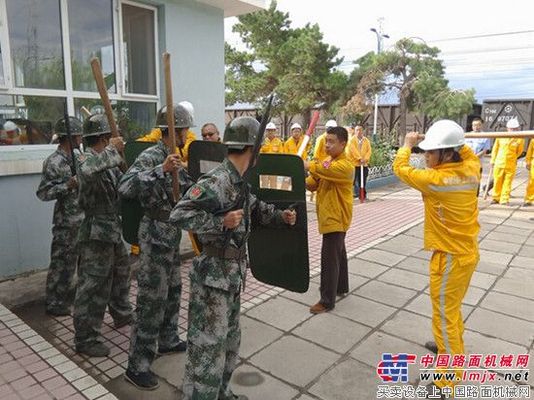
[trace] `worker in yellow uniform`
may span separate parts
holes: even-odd
[[[326,151],[326,138],[327,132],[329,128],[337,127],[337,122],[332,119],[326,122],[325,127],[325,132],[318,136],[315,143],[313,154],[313,160],[320,162],[324,161],[329,157]],[[310,201],[314,202],[316,192],[312,191],[310,195]]]
[[[524,147],[524,139],[520,138],[496,138],[492,151],[491,158],[491,163],[493,166],[494,184],[493,191],[493,199],[492,204],[498,203],[504,205],[509,204],[510,194],[511,193],[513,180],[515,176],[517,164],[517,159],[523,151]],[[506,125],[508,132],[518,131],[520,126],[518,120],[514,118],[509,120]]]
[[[345,149],[348,139],[348,133],[344,127],[332,127],[326,132],[325,149],[328,155],[327,159],[321,162],[316,160],[304,164],[309,173],[306,184],[308,190],[317,191],[317,212],[319,232],[322,236],[320,298],[319,302],[309,308],[311,313],[318,314],[330,311],[335,307],[336,296],[348,293],[349,289],[349,280],[345,242],[346,233],[352,222],[353,198],[352,188],[354,176],[354,168],[345,155]]]
[[[325,160],[328,156],[325,146],[327,132],[329,128],[337,127],[337,122],[332,119],[326,122],[325,127],[325,132],[317,137],[314,148],[313,159],[320,162]]]
[[[269,154],[284,154],[284,144],[282,140],[278,137],[276,125],[272,122],[269,122],[266,126],[265,134],[265,138],[262,146],[260,149],[260,153]],[[264,188],[277,189],[277,176],[261,176],[261,187]]]
[[[290,129],[291,136],[284,144],[284,152],[287,154],[297,154],[302,142],[304,137],[302,128],[299,123],[293,123]],[[310,141],[306,147],[306,148],[301,156],[304,161],[306,161],[308,157],[308,153],[311,146]]]
[[[408,133],[405,138],[404,147],[399,149],[393,164],[393,170],[400,180],[422,193],[425,208],[424,237],[424,249],[433,251],[430,263],[430,293],[432,304],[432,327],[435,343],[429,342],[424,346],[440,354],[465,354],[463,338],[464,327],[461,312],[462,301],[468,289],[471,278],[479,260],[479,253],[477,240],[479,231],[477,191],[480,180],[480,160],[466,144],[464,130],[452,120],[440,120],[431,126],[419,147],[424,150],[427,169],[416,169],[409,164],[412,147],[416,146],[421,136],[414,132]],[[440,392],[440,388],[453,385],[452,381],[441,380],[433,382],[428,389]]]
[[[360,188],[363,188],[363,192],[364,198],[367,198],[367,190],[366,192],[368,172],[369,170],[368,164],[372,153],[371,143],[369,139],[364,136],[364,127],[358,124],[355,128],[355,135],[350,139],[346,150],[348,158],[355,168],[354,196],[359,197]],[[362,179],[362,174],[363,176],[363,182]]]
[[[528,182],[523,206],[531,206],[534,201],[534,139],[530,139],[530,144],[529,144],[526,156],[526,167],[529,172],[529,178]]]

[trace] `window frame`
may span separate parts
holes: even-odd
[[[139,3],[131,0],[118,0],[116,15],[118,19],[118,27],[117,32],[119,37],[116,39],[118,44],[119,56],[115,58],[120,61],[120,79],[121,91],[123,98],[134,99],[142,98],[145,99],[151,98],[159,101],[159,94],[160,80],[159,82],[160,59],[158,47],[158,11],[157,7]],[[124,36],[123,27],[122,8],[123,4],[129,5],[135,7],[147,9],[153,11],[154,25],[154,48],[155,70],[156,95],[139,94],[127,92],[125,79],[126,75],[125,68],[123,37]]]
[[[112,16],[113,47],[115,55],[114,59],[117,92],[108,94],[111,101],[133,101],[154,103],[157,109],[160,105],[160,85],[159,81],[160,59],[158,55],[159,49],[159,43],[158,8],[135,1],[129,0],[111,0]],[[149,9],[154,12],[154,50],[156,73],[156,95],[137,94],[126,92],[124,77],[123,46],[122,39],[123,35],[122,26],[122,3],[137,7]],[[4,85],[0,85],[0,94],[4,95],[21,96],[27,95],[50,97],[61,97],[66,98],[69,115],[75,115],[74,100],[78,98],[95,99],[100,99],[98,92],[80,91],[73,89],[69,22],[68,5],[68,0],[58,0],[59,4],[64,68],[65,89],[20,88],[14,85],[9,33],[9,22],[7,18],[7,0],[0,0],[0,44],[2,51],[2,57],[4,73]],[[39,145],[23,145],[17,146],[18,149],[29,148],[41,148],[45,149],[48,144]],[[8,146],[0,146],[0,152],[5,150]]]

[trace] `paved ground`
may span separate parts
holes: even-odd
[[[346,238],[350,258],[350,294],[340,300],[333,312],[317,316],[310,315],[307,308],[318,300],[320,237],[317,233],[315,216],[310,212],[310,290],[304,294],[292,293],[252,281],[243,297],[241,363],[232,380],[235,392],[247,394],[250,399],[270,400],[299,399],[375,399],[379,382],[375,369],[383,352],[427,354],[421,344],[431,339],[427,265],[429,254],[422,251],[422,208],[419,194],[398,184],[372,193],[373,202],[355,205],[354,224]],[[161,377],[162,385],[156,392],[138,392],[124,381],[121,375],[126,365],[129,328],[114,331],[107,314],[103,332],[113,352],[110,358],[90,359],[78,356],[72,350],[72,321],[70,317],[52,319],[44,316],[42,306],[34,305],[14,311],[22,320],[5,309],[0,310],[0,398],[30,398],[22,390],[42,388],[43,399],[69,397],[55,394],[49,381],[62,377],[61,386],[80,398],[113,398],[109,391],[121,399],[176,399],[183,373],[184,355],[161,356],[155,363],[154,370]],[[488,206],[488,202],[481,202],[481,261],[464,302],[463,311],[466,324],[465,340],[469,353],[492,354],[534,354],[534,223],[528,219],[534,216],[534,210],[519,208],[526,178],[520,175],[517,180],[511,207]],[[418,368],[410,368],[410,383],[418,384]],[[184,265],[184,301],[188,296],[187,271],[189,264]],[[23,348],[10,343],[23,343],[27,352],[16,353]],[[131,301],[135,302],[136,287],[133,286]],[[30,366],[41,362],[41,369]],[[31,362],[23,358],[36,355]],[[187,304],[183,301],[184,318]]]

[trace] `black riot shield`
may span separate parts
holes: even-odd
[[[133,245],[138,245],[138,232],[141,219],[143,215],[142,207],[137,199],[122,199],[121,204],[122,223],[123,235],[126,242]],[[148,148],[156,145],[156,143],[146,142],[137,142],[135,141],[126,143],[124,152],[126,161],[128,167],[132,165],[138,155]]]
[[[227,150],[226,146],[219,142],[197,141],[193,141],[190,145],[188,155],[188,172],[192,179],[196,182],[200,176],[208,172],[219,165],[223,161],[227,154]]]
[[[261,154],[257,164],[250,178],[253,193],[261,200],[275,205],[277,209],[295,208],[297,215],[297,221],[295,226],[291,227],[286,226],[280,227],[276,226],[268,227],[254,224],[248,244],[252,275],[259,281],[293,291],[303,293],[307,291],[309,286],[309,262],[305,178],[305,173],[302,159],[295,155],[269,154]]]

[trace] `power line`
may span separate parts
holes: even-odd
[[[530,33],[534,33],[534,30],[524,30],[522,31],[516,31],[497,33],[483,34],[467,36],[464,36],[448,38],[432,40],[428,40],[427,42],[431,42],[433,43],[449,41],[466,40],[482,38],[495,37],[510,35],[514,35]]]

